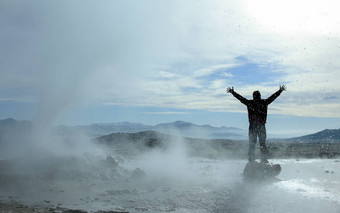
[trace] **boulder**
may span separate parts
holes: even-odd
[[[118,161],[115,157],[111,156],[108,156],[106,159],[107,163],[111,166],[113,167],[117,167],[119,162]]]
[[[260,161],[256,160],[257,161],[252,161],[247,163],[246,167],[245,167],[243,172],[243,176],[248,179],[260,179],[272,178],[278,175],[281,171],[281,167],[279,164],[265,163],[261,163]]]
[[[142,170],[140,168],[136,168],[131,174],[131,178],[142,178],[146,176],[146,173]]]

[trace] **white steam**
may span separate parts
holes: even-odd
[[[189,160],[190,160],[188,155],[187,150],[184,139],[179,137],[173,137],[168,148],[165,150],[154,150],[142,156],[140,160],[137,162],[137,166],[145,170],[147,174],[151,177],[162,178],[176,178],[176,179],[185,177],[189,175],[188,169],[190,168]]]

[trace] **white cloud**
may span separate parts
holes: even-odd
[[[185,112],[171,111],[167,111],[165,112],[142,112],[145,114],[161,115],[177,115],[192,114],[189,112]]]
[[[246,0],[246,11],[255,18],[259,25],[268,31],[272,32],[274,31],[283,34],[291,35],[294,34],[311,34],[319,36],[327,36],[336,34],[340,34],[339,24],[340,24],[338,11],[339,7],[339,2],[335,0],[327,0],[323,1],[315,0],[301,0],[297,1],[291,0],[282,1],[260,0]]]
[[[215,65],[208,67],[202,68],[194,71],[193,74],[194,77],[200,77],[209,75],[215,72],[216,72],[216,70],[222,69],[226,70],[233,67],[237,66],[239,64],[217,64],[219,65]],[[226,77],[232,77],[232,74],[225,72],[224,75]]]
[[[31,87],[29,97],[35,97],[45,103],[50,103],[60,110],[74,103],[80,104],[95,101],[126,105],[171,107],[191,109],[202,109],[214,111],[239,111],[239,103],[225,93],[225,88],[233,83],[230,79],[235,78],[228,69],[241,65],[235,58],[239,56],[245,56],[254,64],[273,64],[277,65],[270,72],[284,73],[270,84],[262,84],[257,87],[265,95],[269,95],[277,90],[272,84],[288,83],[288,91],[276,104],[277,113],[300,115],[330,115],[340,117],[337,103],[320,104],[317,98],[306,98],[306,93],[318,98],[336,96],[340,93],[340,87],[337,81],[340,79],[339,40],[339,19],[336,9],[339,5],[336,1],[310,2],[296,3],[292,1],[273,2],[269,1],[162,1],[150,0],[141,2],[135,1],[102,1],[98,2],[84,1],[36,1],[24,10],[17,3],[4,2],[2,6],[0,24],[8,30],[0,36],[0,45],[6,45],[5,49],[0,50],[2,56],[1,73],[0,88],[10,88],[17,84],[24,90]],[[239,85],[238,91],[245,96],[254,90],[252,85]],[[209,77],[221,69],[225,70],[222,79],[210,79]],[[302,100],[305,104],[297,104]]]
[[[180,75],[173,73],[172,73],[165,71],[160,71],[159,74],[160,78],[167,79],[176,78],[180,77]]]
[[[20,102],[31,103],[35,102],[31,99],[27,98],[15,98],[11,97],[9,98],[0,98],[0,102]]]

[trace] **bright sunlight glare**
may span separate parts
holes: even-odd
[[[326,35],[331,36],[335,36],[340,34],[340,13],[338,12],[340,7],[340,1],[332,0],[288,0],[281,1],[263,0],[246,0],[246,10],[264,30],[269,31],[286,34],[310,34],[324,36]]]

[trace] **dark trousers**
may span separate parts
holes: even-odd
[[[259,140],[261,156],[261,160],[267,160],[267,159],[269,156],[269,152],[266,146],[266,131],[265,124],[250,124],[249,129],[249,148],[248,153],[249,161],[251,161],[255,160],[255,149],[257,138],[258,136]]]

